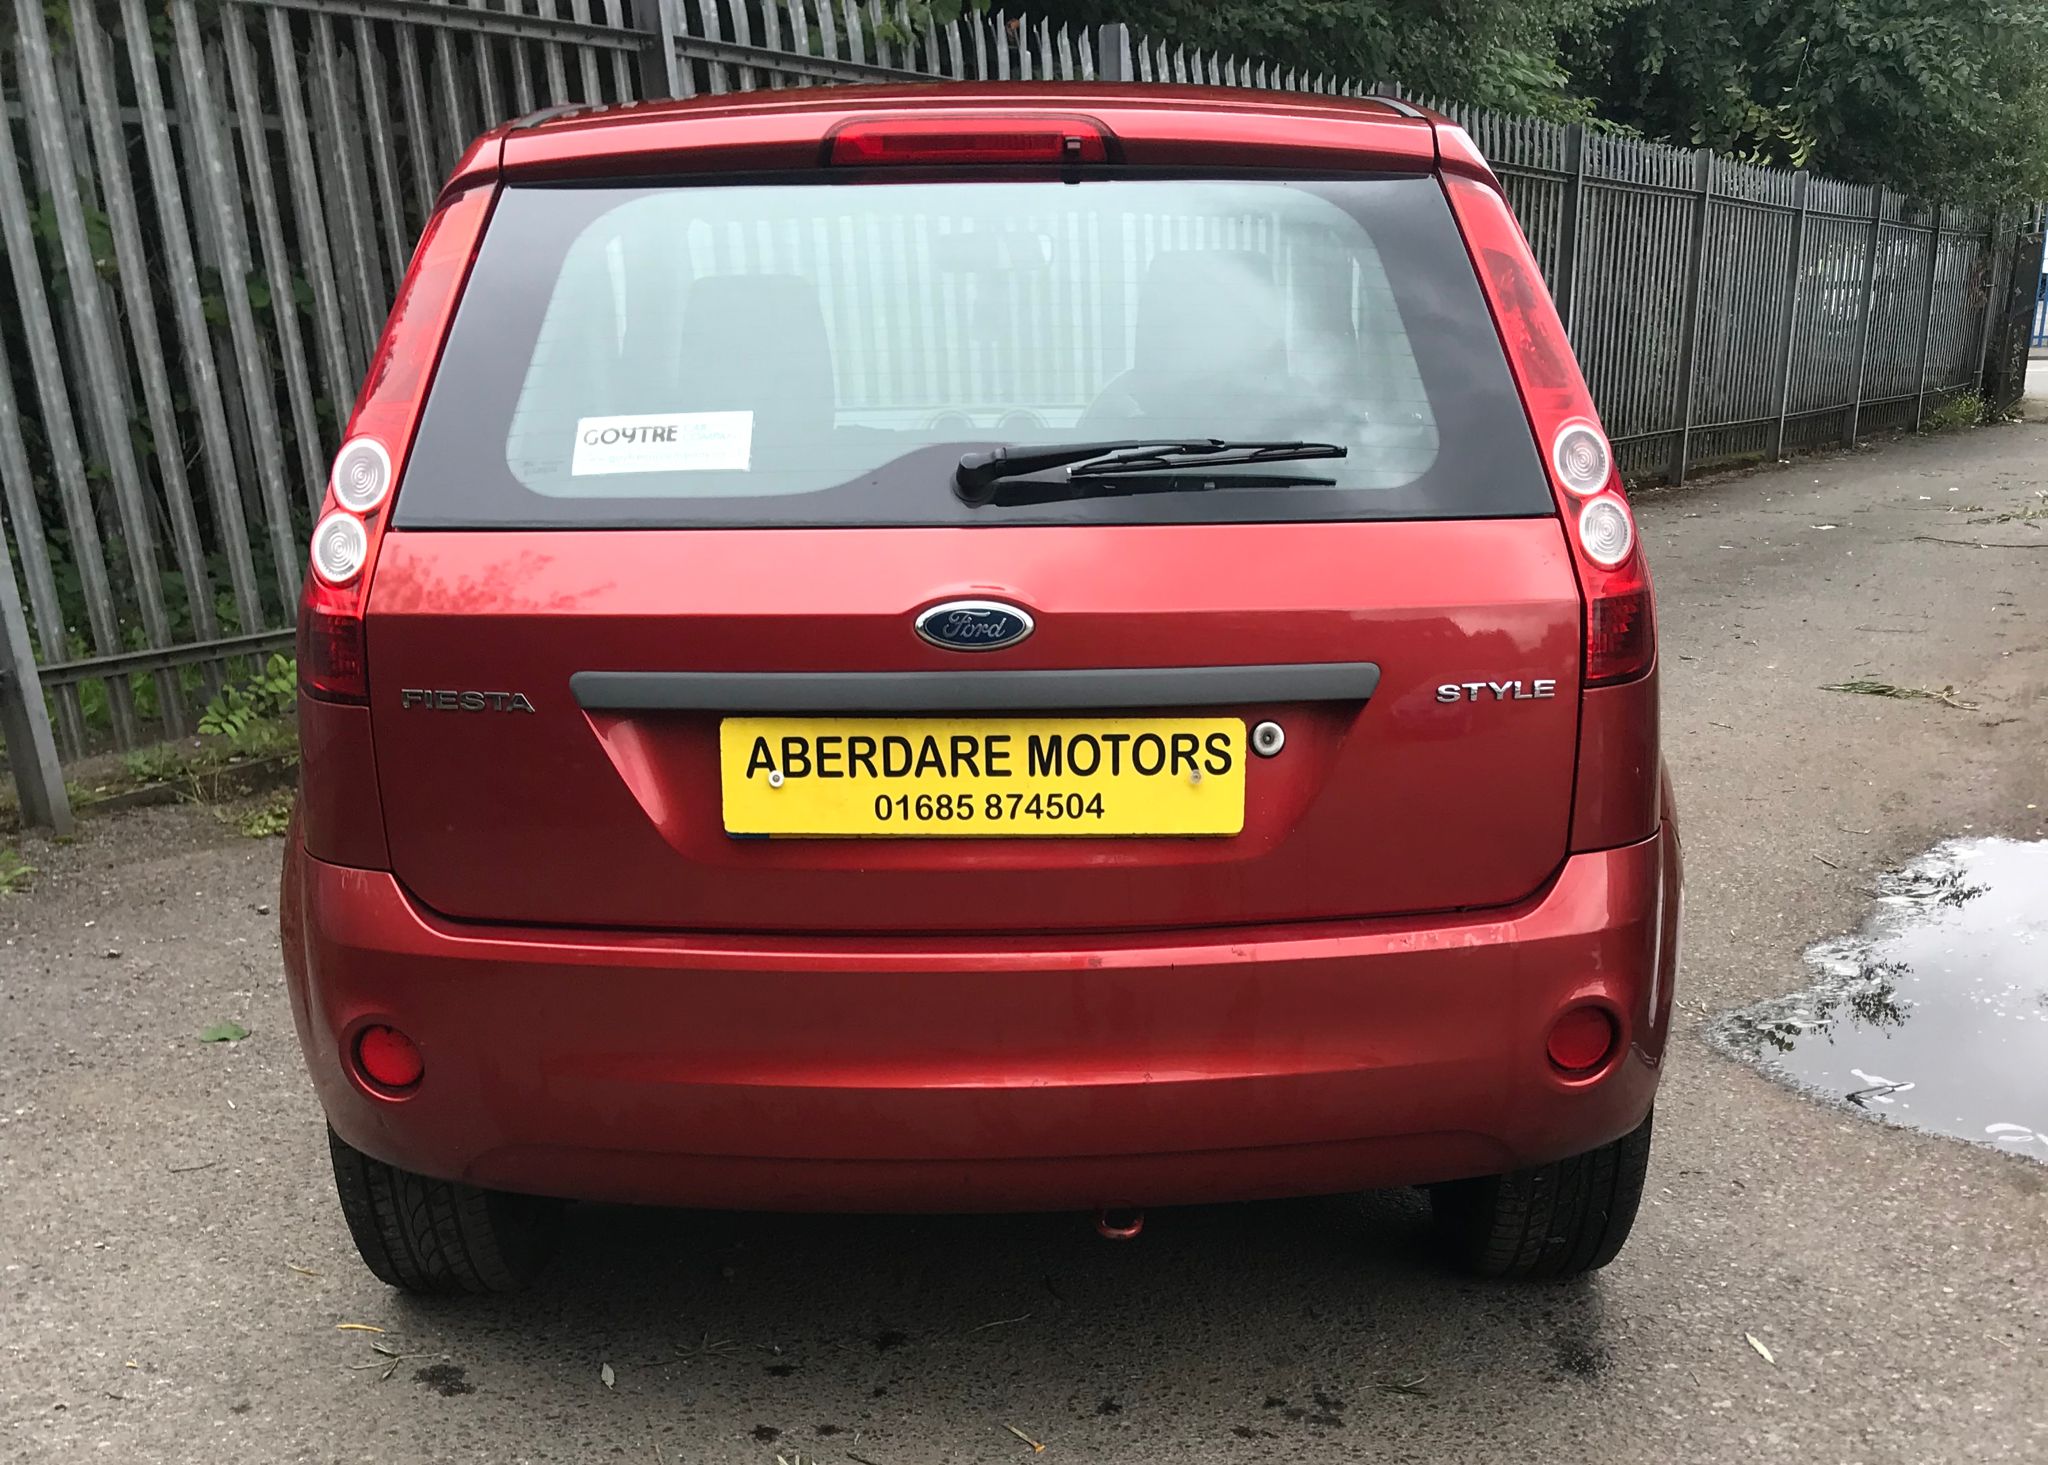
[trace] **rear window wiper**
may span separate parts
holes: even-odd
[[[1189,440],[1133,440],[1067,444],[1039,449],[1002,448],[963,456],[954,475],[956,495],[970,506],[1038,503],[1106,494],[1185,491],[1189,487],[1332,485],[1332,478],[1256,473],[1207,474],[1206,469],[1272,462],[1346,457],[1349,449],[1340,444],[1306,441],[1237,441],[1214,438]],[[1059,477],[1037,480],[1027,493],[1023,480],[1064,468]],[[1142,477],[1156,472],[1171,475],[1162,481]]]

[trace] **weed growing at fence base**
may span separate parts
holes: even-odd
[[[0,848],[0,895],[13,894],[26,890],[35,870],[16,851]]]
[[[91,773],[66,781],[73,807],[165,799],[211,806],[274,787],[280,780],[288,780],[297,762],[297,737],[293,711],[297,670],[292,658],[276,655],[249,677],[221,689],[201,715],[199,737],[135,750]],[[283,813],[270,820],[277,828],[248,831],[257,836],[282,830]],[[240,825],[242,815],[228,820]]]
[[[292,788],[281,788],[273,791],[251,806],[231,815],[224,811],[216,811],[231,823],[246,837],[259,839],[281,836],[288,826],[295,798]]]
[[[1978,392],[1966,391],[1950,397],[1923,419],[1922,430],[1926,432],[1939,432],[1980,425],[1987,419],[1988,405]]]
[[[226,686],[208,703],[197,724],[200,734],[221,737],[237,752],[249,753],[273,751],[282,727],[293,711],[297,680],[295,659],[274,653],[262,669],[242,682]]]

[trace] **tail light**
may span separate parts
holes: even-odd
[[[376,556],[449,320],[476,250],[494,194],[489,187],[475,187],[446,202],[429,220],[395,301],[332,469],[311,545],[311,565],[299,611],[297,643],[300,687],[314,701],[366,704],[368,693],[363,616]]]
[[[1649,576],[1613,455],[1553,303],[1512,213],[1496,189],[1475,178],[1449,173],[1443,182],[1486,294],[1567,526],[1585,602],[1583,686],[1592,687],[1626,681],[1645,674],[1654,662],[1655,641]]]

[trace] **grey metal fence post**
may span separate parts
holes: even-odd
[[[73,831],[73,818],[20,597],[13,573],[5,525],[0,523],[0,729],[18,793],[22,823],[28,827],[45,827],[62,836]]]
[[[1929,245],[1929,260],[1919,342],[1913,427],[1917,434],[1923,422],[1927,372],[1939,269],[1942,228],[1947,206],[1938,204],[1934,208]]]
[[[2027,362],[2038,280],[2043,272],[2044,250],[2048,247],[2048,222],[2037,209],[2025,216],[2010,244],[2011,257],[2002,288],[1994,294],[1990,308],[1998,312],[1987,351],[1983,393],[1988,407],[1993,413],[2006,411],[2024,395]]]
[[[1871,320],[1874,311],[1877,261],[1883,227],[1884,191],[1882,185],[1872,185],[1873,203],[1870,238],[1866,253],[1865,286],[1860,320],[1856,385],[1845,436],[1845,446],[1855,445],[1860,424],[1860,411],[1865,390]]]
[[[1989,353],[1998,295],[2007,251],[2000,242],[2008,236],[2011,240],[2011,253],[2018,254],[2019,234],[2023,221],[2016,221],[2008,228],[2006,208],[2002,205],[1992,211],[1984,238],[1983,257],[1986,262],[1983,285],[1984,301],[1975,356],[1977,390],[1987,403],[1991,400],[1985,391],[1989,369]]]
[[[638,70],[641,101],[673,98],[683,94],[676,45],[676,29],[673,6],[678,0],[631,0],[631,12],[634,28],[643,33]]]
[[[1565,130],[1563,142],[1566,178],[1560,214],[1556,301],[1566,333],[1570,336],[1575,326],[1584,194],[1586,184],[1585,129],[1582,123],[1572,123]]]
[[[1097,80],[1107,82],[1127,82],[1135,79],[1129,27],[1122,23],[1109,23],[1098,27],[1095,68]]]
[[[1774,459],[1784,460],[1788,424],[1792,374],[1799,323],[1798,307],[1803,285],[1805,244],[1809,217],[1809,174],[1802,170],[1795,174],[1794,185],[1795,210],[1780,334],[1783,343],[1778,373],[1779,401],[1773,453]]]
[[[1704,259],[1711,208],[1714,154],[1704,147],[1695,152],[1695,203],[1686,274],[1687,309],[1682,321],[1679,394],[1682,418],[1669,472],[1671,483],[1683,483],[1688,468],[1695,415],[1696,360],[1704,295]]]

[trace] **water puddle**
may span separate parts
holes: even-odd
[[[2048,1161],[2048,842],[1982,838],[1946,842],[1878,883],[1878,908],[1859,934],[1820,943],[1806,953],[1815,980],[1804,990],[1725,1015],[1709,1034],[1718,1047],[1801,1089],[1854,1106],[1874,1117]]]

